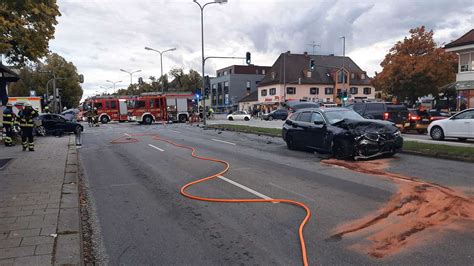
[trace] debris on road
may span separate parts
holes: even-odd
[[[348,223],[338,227],[331,239],[339,241],[343,237],[365,239],[360,242],[351,246],[350,248],[364,252],[375,258],[380,258],[397,253],[406,248],[420,244],[425,240],[440,232],[449,230],[462,232],[474,227],[474,198],[468,196],[451,188],[417,179],[416,178],[388,172],[386,170],[390,163],[389,159],[359,162],[353,162],[331,159],[321,161],[329,165],[333,165],[359,172],[389,179],[398,185],[399,191],[380,209],[376,213]]]

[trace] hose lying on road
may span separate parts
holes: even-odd
[[[301,251],[303,263],[306,266],[308,265],[307,253],[304,239],[303,230],[304,227],[311,215],[310,209],[304,204],[296,201],[285,199],[233,199],[211,198],[196,196],[188,193],[186,190],[193,185],[218,177],[226,173],[230,169],[230,164],[226,161],[213,158],[200,156],[196,154],[196,148],[179,144],[172,141],[161,138],[156,134],[153,139],[167,143],[180,148],[187,149],[191,151],[191,156],[200,160],[216,162],[224,165],[225,169],[217,173],[201,179],[187,183],[180,189],[180,193],[184,196],[195,200],[211,202],[238,203],[248,203],[252,202],[255,203],[261,202],[280,203],[285,203],[294,205],[298,206],[302,208],[306,211],[306,215],[300,224],[298,231],[300,242]]]

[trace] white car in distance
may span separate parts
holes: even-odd
[[[474,108],[470,108],[472,109],[467,109],[460,112],[447,119],[438,120],[431,122],[428,128],[428,132],[433,140],[442,140],[447,137],[448,138],[458,138],[459,140],[474,139]]]
[[[251,116],[245,111],[237,111],[232,113],[228,115],[227,116],[227,120],[233,121],[234,120],[242,120],[249,121]]]

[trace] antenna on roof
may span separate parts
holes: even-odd
[[[316,44],[315,41],[311,41],[313,42],[310,44],[306,44],[307,46],[311,46],[313,51],[313,53],[311,54],[315,55],[315,47],[319,47],[320,49],[321,45],[320,44]]]

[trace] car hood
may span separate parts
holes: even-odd
[[[351,133],[355,135],[362,135],[366,133],[394,133],[399,129],[392,122],[379,120],[367,119],[359,120],[349,119],[345,119],[333,124],[333,126],[339,127],[347,130]]]

